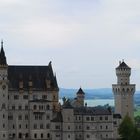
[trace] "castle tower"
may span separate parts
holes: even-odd
[[[0,139],[3,140],[8,140],[9,135],[8,134],[8,67],[6,59],[5,54],[3,47],[3,41],[1,41],[1,45],[0,58]]]
[[[80,88],[77,93],[77,98],[78,104],[79,102],[81,106],[84,106],[84,100],[85,94],[83,90],[81,89],[83,88]]]
[[[127,115],[129,115],[132,119],[133,121],[134,115],[134,107],[133,96],[135,92],[135,84],[130,84],[130,82],[131,68],[123,61],[121,62],[120,62],[118,67],[116,69],[117,80],[117,84],[113,84],[112,86],[114,94],[115,106],[115,113],[117,113],[121,114],[122,118],[123,118]]]

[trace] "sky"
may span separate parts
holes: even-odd
[[[131,83],[135,83],[138,91],[140,88],[140,17],[140,0],[0,0],[0,37],[4,42],[4,47],[7,59],[9,65],[47,65],[51,60],[55,74],[56,72],[59,87],[68,88],[79,88],[80,86],[83,88],[111,88],[116,82],[115,68],[118,66],[120,60],[124,59],[125,62],[132,68]]]

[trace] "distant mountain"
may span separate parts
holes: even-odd
[[[100,89],[86,89],[82,90],[85,92],[85,98],[88,99],[102,98],[103,99],[113,98],[112,89],[108,88],[102,88]],[[64,97],[64,96],[69,98],[73,98],[76,97],[76,92],[77,94],[78,89],[68,89],[60,88],[60,98]]]
[[[93,99],[114,99],[114,94],[113,96],[112,89],[110,88],[101,88],[99,89],[83,89],[83,90],[85,93],[85,99],[90,99],[88,100]],[[76,92],[77,94],[78,89],[70,89],[60,88],[59,97],[61,98],[65,97],[68,98],[72,98],[76,97]],[[136,91],[134,98],[135,102],[135,104],[140,105],[140,91]]]

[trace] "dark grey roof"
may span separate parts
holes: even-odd
[[[83,90],[81,89],[83,88],[80,88],[77,93],[78,94],[85,94]]]
[[[50,85],[51,85],[50,89],[57,89],[58,91],[58,87],[56,77],[53,73],[52,67],[50,62],[48,66],[18,66],[12,65],[8,66],[8,76],[9,84],[9,88],[14,89],[19,89],[19,82],[22,81],[23,83],[23,89],[28,89],[29,87],[29,81],[32,81],[33,84],[32,89],[35,89],[44,90],[48,89],[46,82],[48,80],[50,80]]]
[[[119,67],[118,65],[117,69],[121,68],[125,68],[130,69],[130,67],[123,61],[124,62],[120,62]]]
[[[82,107],[78,108],[74,108],[74,114],[77,115],[111,115],[112,113],[110,110],[103,107]]]
[[[50,121],[53,122],[62,122],[63,120],[62,113],[61,112],[57,112],[56,117],[52,120]]]

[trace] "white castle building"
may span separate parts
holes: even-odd
[[[96,107],[89,107],[86,105],[84,105],[84,98],[85,94],[81,88],[79,90],[77,93],[77,97],[72,102],[68,99],[63,98],[63,105],[59,105],[59,90],[57,82],[56,77],[53,72],[51,61],[48,66],[22,66],[8,65],[3,47],[3,42],[1,42],[0,61],[0,140],[66,140],[103,140],[116,139],[118,136],[117,130],[121,120],[121,117],[123,117],[127,114],[133,118],[133,96],[135,89],[135,85],[130,85],[129,83],[130,69],[123,61],[116,70],[117,71],[118,81],[117,85],[113,85],[113,89],[115,96],[115,115],[110,108]]]

